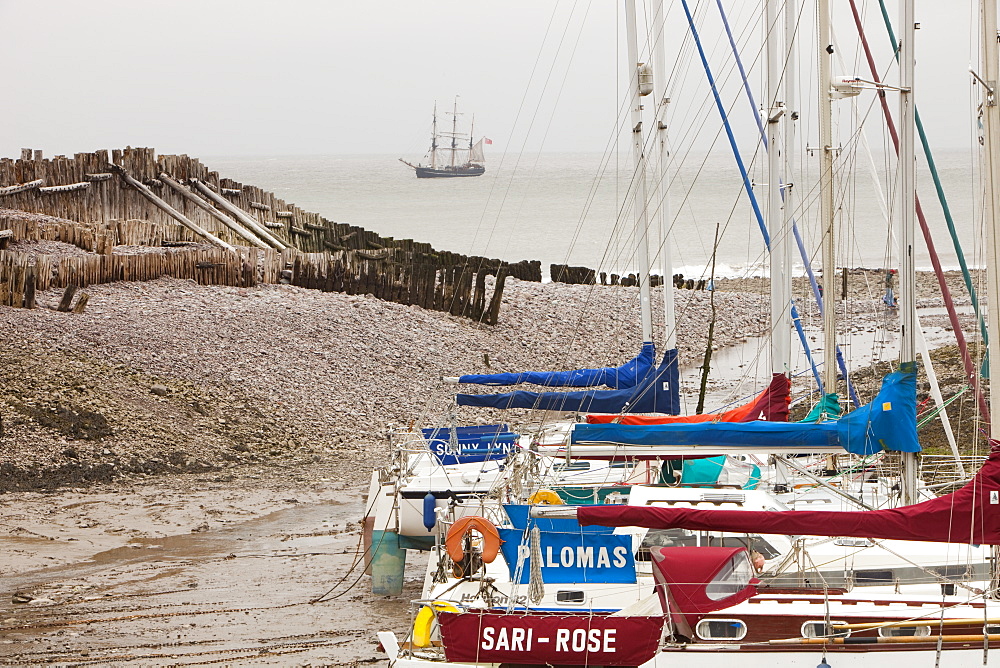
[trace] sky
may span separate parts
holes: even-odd
[[[458,94],[463,124],[475,114],[476,134],[491,137],[496,151],[602,152],[614,137],[624,89],[623,3],[612,0],[367,0],[363,2],[335,0],[169,0],[0,0],[0,58],[4,64],[4,101],[0,108],[0,156],[17,156],[22,147],[41,149],[48,155],[130,146],[152,146],[160,152],[210,156],[388,153],[419,158],[427,147],[432,106],[448,107]],[[969,27],[969,3],[918,1],[918,104],[935,146],[960,149],[971,142],[969,63],[976,58]],[[698,128],[713,111],[699,62],[691,53],[679,0],[667,0],[669,27],[665,36],[679,136],[702,148],[717,140],[718,122],[714,120],[706,132]],[[736,104],[737,86],[714,1],[691,0],[727,103]],[[760,25],[749,21],[759,10],[759,1],[725,0],[755,86],[759,89]],[[846,0],[835,0],[835,28],[847,66],[862,74]],[[857,0],[866,11],[872,42],[884,68],[889,66],[888,42],[873,0]],[[753,133],[746,108],[734,106],[738,133]],[[809,88],[812,55],[803,48],[802,90]],[[803,13],[804,34],[811,32],[811,8]]]

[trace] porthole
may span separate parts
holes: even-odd
[[[878,629],[880,637],[927,637],[931,635],[931,627],[926,625],[921,626],[884,627]]]
[[[695,631],[698,637],[703,640],[723,640],[730,641],[743,639],[747,634],[747,626],[743,621],[735,619],[703,619],[697,625]]]
[[[808,621],[802,624],[801,631],[801,637],[806,638],[841,637],[846,637],[850,636],[850,630],[837,630],[832,627],[835,625],[847,624],[843,621],[831,621],[828,625],[826,621],[817,620],[815,621]]]

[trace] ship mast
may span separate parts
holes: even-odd
[[[436,100],[434,106],[432,130],[431,160],[431,167],[432,169],[436,167],[437,136]]]
[[[457,95],[454,102],[453,117],[453,126],[451,140],[451,156],[450,165],[453,170],[455,167],[455,161],[457,145]]]

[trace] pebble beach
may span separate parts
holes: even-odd
[[[35,310],[0,308],[0,425],[0,574],[7,586],[0,604],[0,659],[16,663],[77,661],[175,665],[177,655],[260,665],[287,665],[291,655],[312,665],[376,666],[382,662],[374,631],[409,625],[408,598],[419,596],[423,559],[413,555],[402,599],[374,598],[357,569],[362,501],[371,469],[386,460],[390,430],[449,423],[536,422],[540,417],[525,411],[495,412],[451,406],[457,387],[441,377],[490,371],[544,370],[620,364],[635,355],[640,343],[637,288],[507,281],[497,326],[373,298],[274,285],[241,288],[198,285],[188,280],[165,279],[88,286],[89,301],[83,313],[57,312],[61,289],[40,293]],[[708,344],[708,323],[715,317],[713,349],[721,350],[767,334],[767,281],[752,278],[719,280],[716,291],[675,290],[681,368],[698,367]],[[849,273],[850,300],[837,302],[842,331],[897,327],[895,315],[881,304],[881,273],[856,269]],[[21,253],[78,254],[87,252],[60,242],[16,242],[10,250]],[[805,324],[815,329],[820,320],[799,279],[795,291]],[[918,301],[925,307],[940,306],[933,277],[920,276]],[[332,586],[339,594],[325,605],[309,603]],[[118,247],[115,253],[170,252],[166,249]],[[662,322],[662,306],[654,302],[654,323]],[[959,276],[948,275],[954,290],[961,288]],[[938,313],[927,320],[948,326]]]

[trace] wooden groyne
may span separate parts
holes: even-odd
[[[382,299],[420,306],[490,323],[496,321],[505,277],[541,281],[541,264],[535,260],[511,264],[494,259],[435,250],[427,243],[381,236],[357,226],[335,222],[291,204],[259,188],[223,178],[189,156],[156,155],[152,148],[128,149],[43,158],[40,151],[24,149],[20,159],[0,159],[0,208],[43,214],[64,220],[41,222],[0,215],[0,248],[16,240],[49,240],[66,242],[95,254],[91,256],[24,259],[18,254],[0,252],[0,305],[29,306],[24,294],[47,288],[173,276],[208,284],[245,286],[282,282],[323,290],[372,294]],[[160,252],[124,253],[114,250],[121,245],[160,248]],[[168,247],[195,243],[210,244],[215,248],[161,250]]]

